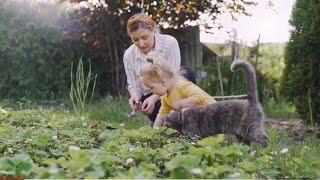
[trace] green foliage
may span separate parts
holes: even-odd
[[[73,64],[71,64],[71,81],[70,98],[73,105],[74,110],[80,115],[84,115],[86,108],[87,105],[91,103],[92,98],[94,94],[96,82],[97,75],[91,75],[91,63],[89,58],[89,70],[87,74],[86,73],[85,75],[83,62],[82,57],[79,60],[78,65],[76,69],[76,74],[74,78],[73,71]],[[91,96],[89,102],[87,102],[88,94],[90,90],[91,92]],[[93,81],[92,88],[90,85],[91,81]]]
[[[138,1],[134,3],[130,1],[88,1],[88,8],[75,8],[77,3],[70,3],[66,12],[63,8],[68,2],[59,1],[55,4],[46,2],[26,1],[14,1],[2,0],[0,6],[0,77],[0,97],[13,98],[18,99],[24,97],[31,99],[41,98],[46,99],[51,99],[68,96],[70,62],[76,61],[83,51],[85,55],[84,58],[90,58],[92,62],[92,73],[98,75],[96,85],[98,94],[103,95],[107,92],[113,94],[126,91],[126,83],[122,57],[124,52],[132,43],[126,32],[126,22],[130,16],[143,10],[148,13],[162,26],[176,28],[185,25],[186,21],[198,19],[202,13],[209,13],[212,21],[218,15],[225,11],[235,16],[240,13],[245,13],[248,6],[254,5],[253,1],[239,2],[220,1],[214,4],[210,0],[200,1],[191,0],[187,3],[166,1]],[[204,23],[203,26],[208,28],[210,23]],[[83,5],[86,1],[82,1],[79,5]]]
[[[2,158],[0,159],[0,163],[2,167],[1,169],[2,171],[2,175],[12,176],[17,177],[26,177],[30,175],[32,171],[33,167],[34,164],[32,160],[28,155],[24,154],[16,154],[14,157],[10,158]]]
[[[286,65],[283,73],[283,77],[281,87],[281,93],[290,101],[294,103],[300,116],[307,122],[313,124],[320,123],[320,63],[319,59],[320,55],[320,48],[319,50],[320,38],[319,33],[320,19],[319,15],[320,9],[320,5],[318,1],[302,0],[298,0],[293,8],[290,24],[294,27],[292,28],[290,40],[286,49],[285,56],[285,63]]]
[[[256,61],[255,57],[250,57],[250,55],[252,56],[253,54],[249,54],[249,56],[250,61],[255,65],[257,69],[268,83],[271,85],[271,89],[269,93],[274,93],[269,95],[277,98],[279,95],[280,81],[284,67],[284,52],[286,45],[285,43],[265,43],[259,45],[259,53],[258,62],[254,62]]]
[[[81,44],[81,48],[92,61],[92,65],[95,73],[98,74],[97,89],[100,94],[104,94],[109,91],[112,94],[117,94],[126,91],[126,86],[124,69],[122,59],[124,51],[132,44],[131,40],[126,31],[126,25],[128,18],[134,14],[139,13],[143,11],[151,16],[161,28],[179,29],[178,35],[184,30],[181,28],[187,26],[185,22],[197,20],[201,14],[207,14],[211,17],[203,20],[202,27],[208,28],[213,24],[206,21],[215,20],[217,16],[223,12],[229,13],[235,16],[241,13],[246,13],[247,7],[255,4],[254,1],[239,2],[219,1],[214,3],[210,0],[201,1],[193,0],[187,2],[165,1],[121,1],[111,0],[109,1],[82,1],[78,4],[79,8],[70,13],[68,21],[65,25],[64,31],[66,39],[73,44]],[[174,34],[173,30],[169,30],[167,34]]]
[[[239,70],[232,72],[230,69],[230,65],[231,61],[227,59],[220,62],[220,67],[222,75],[222,79],[224,91],[224,95],[234,95],[247,94],[246,80],[246,76],[245,71]],[[199,67],[199,69],[203,70],[209,73],[209,78],[201,80],[198,84],[207,92],[213,96],[221,96],[220,84],[219,79],[217,65],[213,64],[208,66],[203,67]],[[257,79],[258,96],[261,101],[267,100],[271,97],[275,97],[276,92],[275,88],[275,84],[271,81],[269,81],[266,77],[262,75],[260,71],[256,71]]]
[[[224,90],[224,94],[227,95],[242,94],[246,94],[246,79],[245,74],[240,71],[231,72],[230,69],[230,61],[226,60],[225,60],[220,63],[220,67],[222,75],[222,79]],[[220,97],[221,93],[219,85],[218,69],[216,65],[216,64],[212,65],[203,67],[199,67],[200,69],[205,71],[210,74],[208,79],[204,79],[198,83],[206,92],[213,96],[215,95]]]
[[[68,78],[69,67],[72,57],[72,53],[68,52],[68,45],[63,43],[61,38],[62,34],[62,26],[63,16],[57,8],[47,4],[38,4],[38,5],[12,1],[6,1],[0,4],[1,8],[0,25],[0,97],[8,97],[19,98],[23,97],[34,98],[54,98],[65,95],[68,90]],[[41,12],[37,10],[41,8]]]
[[[128,98],[124,97],[114,98],[110,96],[109,96],[104,99],[102,99],[89,106],[88,107],[88,112],[87,112],[89,119],[95,119],[100,121],[104,121],[110,123],[117,123],[115,127],[119,127],[119,124],[124,124],[125,127],[130,129],[148,125],[150,125],[150,120],[141,112],[136,112],[137,116],[132,116],[131,118],[127,119],[125,115],[127,113],[131,113],[131,110],[132,111],[128,105]],[[109,102],[111,101],[112,103]]]
[[[94,11],[99,11],[109,15],[115,14],[116,15],[126,19],[132,15],[132,14],[139,13],[143,11],[148,14],[155,19],[162,26],[173,28],[177,29],[178,28],[187,26],[185,22],[198,20],[203,13],[211,17],[200,24],[209,29],[213,25],[207,22],[209,21],[214,21],[221,12],[230,13],[234,17],[240,14],[248,14],[247,9],[248,6],[252,6],[257,4],[254,0],[242,1],[231,1],[233,2],[223,0],[215,2],[208,0],[199,1],[197,0],[189,0],[189,2],[168,0],[169,1],[138,0],[134,2],[128,1],[119,1],[113,0],[104,2],[97,2],[87,0],[82,2],[84,5],[86,1],[88,4],[81,6]]]
[[[93,118],[74,116],[65,110],[48,109],[30,110],[16,110],[7,109],[9,116],[0,116],[0,177],[47,178],[59,179],[72,178],[153,178],[238,178],[269,178],[273,179],[294,178],[318,178],[320,157],[319,140],[311,135],[304,143],[293,142],[284,134],[272,129],[269,131],[270,137],[270,145],[265,149],[253,146],[251,150],[246,146],[226,141],[223,135],[211,137],[200,140],[185,138],[176,138],[173,130],[164,128],[154,129],[149,126],[132,129],[125,128],[132,120],[122,115],[123,126],[119,126],[120,120],[111,124],[113,119],[130,107],[120,109],[120,105],[128,102],[124,99],[109,99],[103,102],[111,107],[118,107],[120,112],[108,112],[109,122]],[[138,118],[133,121],[144,121]]]
[[[282,99],[282,100],[269,99],[268,101],[264,101],[262,105],[265,113],[267,117],[274,118],[294,118],[298,117],[295,106],[291,103],[289,103]]]

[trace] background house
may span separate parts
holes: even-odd
[[[217,60],[221,60],[226,56],[230,56],[231,52],[230,48],[225,44],[206,43],[200,42],[200,32],[198,27],[188,27],[186,28],[182,28],[178,30],[174,29],[162,29],[162,33],[169,34],[175,37],[178,41],[180,46],[181,56],[181,64],[192,67],[197,73],[197,79],[205,78],[208,74],[205,72],[200,70],[196,67],[206,66],[216,64]]]

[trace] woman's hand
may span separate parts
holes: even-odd
[[[141,95],[138,94],[140,93],[131,93],[131,97],[129,99],[129,103],[132,110],[133,111],[137,111],[140,107],[140,103]]]
[[[158,95],[151,95],[151,96],[145,99],[141,106],[142,111],[146,114],[149,115],[153,112],[155,107],[155,103],[160,99]]]

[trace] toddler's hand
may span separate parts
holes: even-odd
[[[164,121],[162,118],[156,118],[156,119],[153,125],[153,128],[160,126],[162,126]]]
[[[144,101],[141,106],[141,108],[144,113],[149,115],[154,111],[155,105],[158,99],[158,96],[153,95],[151,96],[144,100]]]

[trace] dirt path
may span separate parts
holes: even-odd
[[[307,126],[303,123],[302,119],[282,119],[266,118],[265,120],[265,124],[270,127],[275,128],[279,130],[287,132],[292,139],[298,141],[303,141],[305,137],[305,136],[315,133],[316,137],[320,138],[320,128],[318,127]]]

